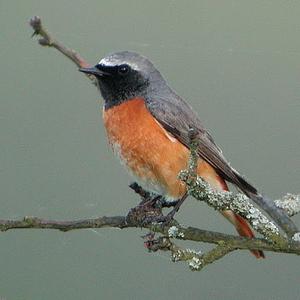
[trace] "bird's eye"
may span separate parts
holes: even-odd
[[[118,73],[121,75],[125,75],[129,72],[129,68],[128,65],[120,65],[118,68]]]

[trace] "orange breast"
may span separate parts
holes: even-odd
[[[189,151],[184,145],[168,134],[154,118],[147,109],[143,99],[139,98],[135,98],[104,111],[103,118],[109,141],[116,154],[120,157],[122,161],[138,180],[139,183],[146,189],[166,196],[170,198],[177,199],[181,197],[185,191],[185,186],[177,177],[178,173],[187,166]],[[198,173],[217,188],[223,189],[223,181],[209,164],[199,160]]]

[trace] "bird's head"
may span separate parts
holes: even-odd
[[[93,67],[89,68],[81,68],[80,71],[85,73],[94,75],[98,81],[100,90],[105,102],[105,109],[121,103],[127,100],[138,97],[145,97],[150,92],[157,89],[165,84],[165,82],[158,70],[154,66],[147,58],[137,53],[126,51],[114,53],[101,59],[100,62]]]

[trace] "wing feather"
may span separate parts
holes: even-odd
[[[151,101],[151,99],[147,99],[146,104],[148,109],[155,118],[167,131],[189,149],[189,132],[190,128],[195,129],[199,139],[199,148],[198,152],[200,157],[202,158],[215,168],[216,171],[226,180],[234,184],[248,195],[257,194],[257,190],[249,183],[234,169],[230,165],[223,155],[219,147],[218,147],[209,133],[204,127],[198,117],[190,106],[174,93],[172,101],[163,98],[155,99],[157,101]]]
[[[226,180],[234,184],[240,189],[258,205],[269,214],[284,231],[290,236],[299,231],[297,227],[283,210],[278,209],[270,198],[262,195],[234,169],[230,165],[223,155],[220,149],[215,143],[208,131],[204,127],[191,107],[179,97],[176,93],[169,89],[163,96],[152,98],[146,98],[146,104],[148,109],[159,123],[172,135],[188,148],[189,148],[189,131],[192,127],[196,132],[199,139],[199,148],[198,150],[199,156],[213,166],[218,173]]]

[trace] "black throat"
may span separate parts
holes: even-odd
[[[148,81],[139,83],[135,83],[134,85],[130,85],[130,83],[126,84],[125,82],[122,84],[115,82],[105,78],[98,79],[98,82],[100,91],[102,96],[104,100],[104,109],[106,110],[115,106],[119,105],[124,102],[131,99],[140,97],[141,98],[145,98],[148,92],[149,85]]]

